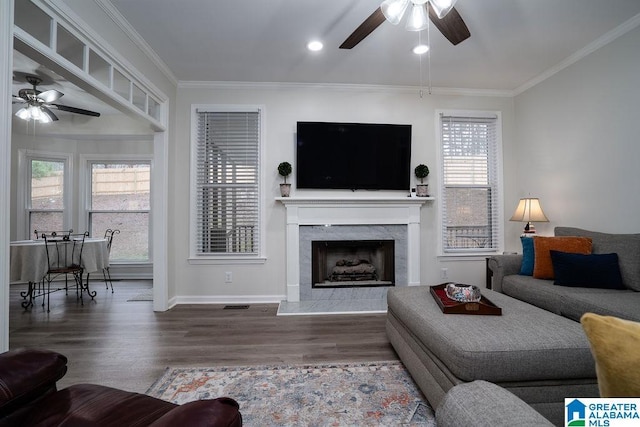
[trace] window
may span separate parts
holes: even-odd
[[[70,211],[68,207],[71,203],[69,191],[71,173],[69,169],[71,162],[71,156],[50,153],[30,152],[19,150],[20,159],[19,164],[27,166],[23,169],[24,179],[20,181],[18,191],[19,205],[24,207],[24,214],[19,215],[18,230],[22,230],[23,238],[35,238],[34,231],[57,231],[71,229]]]
[[[149,248],[150,218],[150,180],[151,166],[149,161],[130,161],[116,160],[112,161],[90,161],[90,182],[88,220],[90,234],[94,237],[102,237],[107,229],[116,229],[120,231],[110,254],[110,261],[133,262],[148,262],[150,258]]]
[[[500,203],[501,188],[499,165],[500,118],[494,113],[483,116],[440,113],[441,199],[441,237],[442,251],[446,254],[484,252],[496,252],[501,246],[502,227]]]
[[[262,129],[261,125],[263,109],[259,108],[228,108],[194,107],[192,174],[192,256],[203,258],[229,257],[256,258],[261,254],[260,162]]]

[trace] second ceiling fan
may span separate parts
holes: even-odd
[[[23,106],[15,115],[26,121],[33,120],[44,123],[48,123],[59,120],[57,116],[51,111],[51,108],[72,113],[96,117],[100,117],[100,113],[75,107],[54,103],[65,94],[55,89],[47,90],[43,92],[38,89],[38,85],[42,83],[42,79],[38,76],[26,74],[24,77],[27,82],[33,86],[29,88],[20,89],[17,95],[12,95],[12,103],[17,104],[22,104]]]
[[[400,22],[407,9],[411,6],[406,27],[411,31],[420,31],[426,27],[427,11],[430,19],[438,29],[452,44],[456,45],[470,37],[470,33],[461,16],[453,6],[457,0],[386,0],[340,45],[340,49],[352,49],[386,20],[396,25]]]

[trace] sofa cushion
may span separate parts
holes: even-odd
[[[619,258],[619,265],[624,285],[628,288],[636,291],[640,291],[640,233],[636,234],[615,234],[595,232],[578,228],[568,227],[555,227],[555,236],[580,236],[592,238],[593,249],[593,253],[599,254],[606,253],[617,253]]]
[[[581,237],[548,237],[536,236],[534,239],[534,248],[535,256],[533,277],[540,279],[554,279],[554,273],[551,258],[550,251],[554,250],[571,253],[590,254],[592,250],[591,238]]]
[[[587,313],[580,319],[589,341],[596,363],[596,370],[600,394],[602,398],[615,397],[635,397],[640,396],[640,370],[636,369],[640,362],[640,355],[637,351],[640,347],[640,323],[629,321],[608,316],[601,316],[591,313]]]
[[[519,274],[523,275],[532,276],[533,274],[535,254],[534,252],[533,237],[521,236],[522,249],[523,249],[521,269]]]
[[[613,316],[635,321],[640,321],[640,292],[636,292],[631,290],[616,290],[589,288],[566,288],[554,286],[554,288],[573,290],[562,298],[560,310],[561,315],[576,321],[579,321],[582,315],[588,312],[591,312],[602,315]]]
[[[552,281],[537,279],[529,276],[509,275],[504,278],[502,285],[502,292],[512,297],[576,321],[586,312],[592,312],[600,314],[621,317],[626,319],[640,321],[640,293],[629,290],[616,290],[596,288],[581,288],[554,286]]]
[[[553,424],[525,402],[507,390],[495,384],[481,380],[460,384],[448,391],[436,410],[436,422],[439,427],[484,426],[552,426]]]
[[[568,288],[553,286],[553,282],[549,280],[536,279],[530,276],[510,275],[504,277],[502,285],[502,292],[507,295],[557,314],[561,314],[561,306],[562,302],[560,297],[567,292]]]
[[[552,250],[550,251],[555,278],[554,284],[562,286],[596,288],[619,289],[626,289],[623,284],[618,263],[618,255],[614,253],[610,254],[574,254]]]

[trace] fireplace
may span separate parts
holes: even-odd
[[[312,288],[360,287],[395,286],[395,268],[394,264],[395,252],[394,240],[326,240],[322,241],[312,241]]]
[[[336,299],[343,300],[384,299],[388,288],[395,286],[406,286],[408,279],[408,227],[404,225],[377,225],[305,225],[299,227],[299,251],[300,301]],[[376,281],[362,281],[348,280],[325,283],[327,275],[331,275],[333,268],[338,261],[338,256],[343,259],[368,259],[375,266],[377,276],[384,269],[383,276],[379,276]],[[317,247],[314,251],[314,242],[327,242],[329,253],[334,252],[330,267],[322,267],[329,272],[319,275],[321,279],[314,279],[314,269],[318,269],[318,263],[313,261]],[[353,246],[369,246],[369,242],[374,243],[375,252],[379,252],[378,242],[390,241],[387,245],[393,246],[393,260],[389,249],[386,252],[387,261],[377,261],[380,255],[371,255],[372,248],[357,249]],[[386,279],[387,284],[382,284],[382,278]],[[363,265],[364,271],[371,267]]]
[[[294,197],[277,198],[286,208],[286,261],[287,302],[323,300],[366,300],[385,299],[387,289],[391,286],[359,287],[313,287],[312,278],[312,241],[385,240],[395,240],[394,273],[393,286],[414,286],[420,284],[421,205],[433,198],[422,197],[374,196],[340,197]]]

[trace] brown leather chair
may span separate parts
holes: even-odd
[[[92,384],[77,384],[58,391],[55,384],[67,372],[67,358],[63,355],[52,351],[31,349],[19,349],[0,354],[0,426],[118,426],[146,426],[157,427],[180,426],[224,426],[233,427],[242,425],[242,419],[237,402],[230,398],[223,397],[210,400],[201,400],[178,405],[145,395]]]

